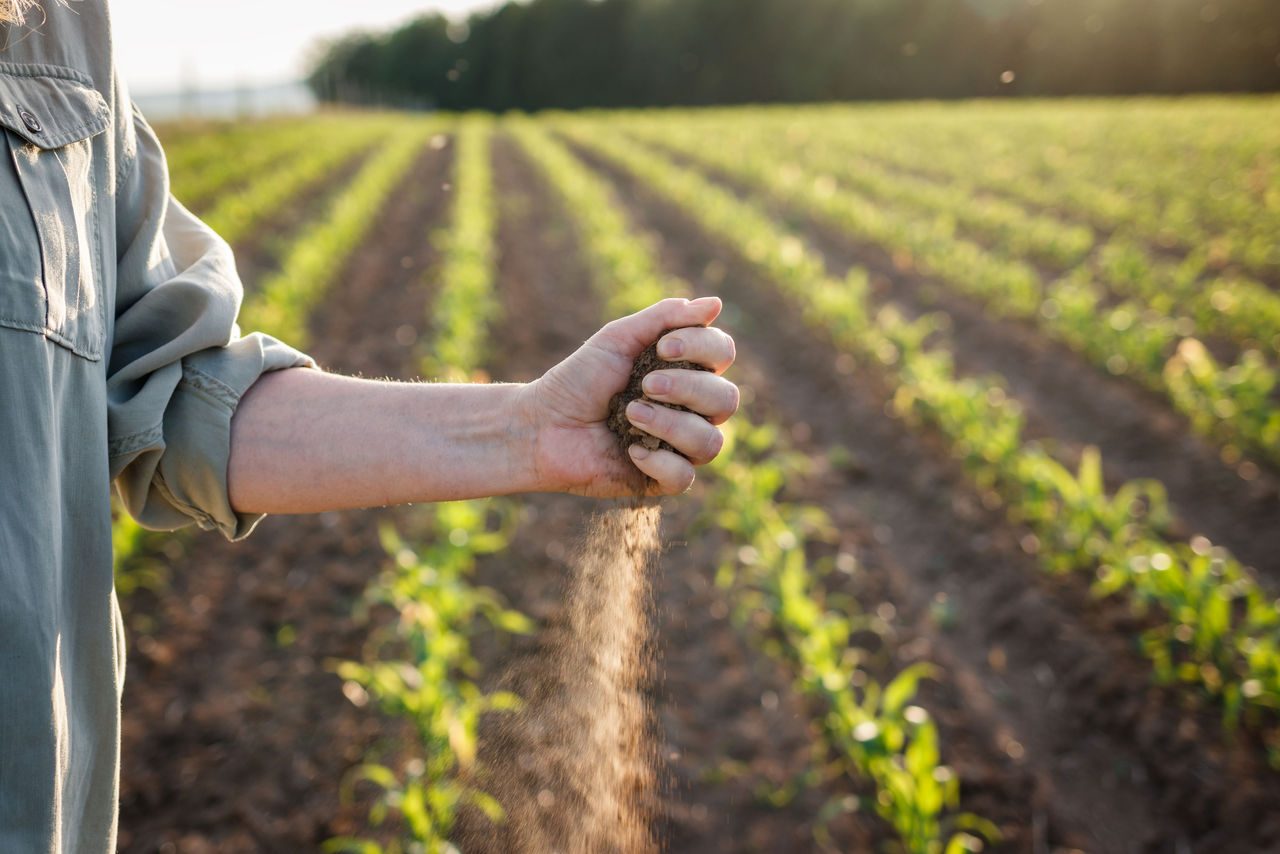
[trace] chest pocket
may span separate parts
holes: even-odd
[[[102,96],[74,69],[45,65],[16,65],[0,63],[0,129],[5,137],[0,156],[0,186],[0,326],[37,333],[89,360],[102,358],[105,333],[105,309],[99,273],[97,206],[93,168],[93,139],[110,125],[110,110]]]

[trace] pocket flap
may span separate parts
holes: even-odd
[[[54,149],[95,136],[109,126],[111,118],[109,106],[83,73],[71,68],[44,64],[16,64],[0,62],[0,125],[41,149]]]

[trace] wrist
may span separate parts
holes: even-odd
[[[539,418],[539,390],[537,381],[507,386],[513,391],[509,406],[508,444],[510,479],[513,487],[510,492],[550,492],[559,491],[559,485],[552,483],[540,458],[540,431],[545,419]]]

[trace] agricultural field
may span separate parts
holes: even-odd
[[[653,837],[668,851],[1266,852],[1280,848],[1280,98],[1187,98],[739,108],[508,116],[375,113],[163,128],[176,194],[234,246],[246,291],[240,324],[304,346],[329,371],[407,379],[532,381],[608,320],[667,296],[720,295],[740,354],[731,375],[745,391],[726,451],[686,496],[664,502],[664,550],[653,584],[654,677],[648,691],[661,786],[649,810]],[[124,709],[121,851],[408,851],[499,850],[504,809],[486,783],[500,721],[520,712],[519,662],[543,655],[564,619],[565,580],[594,501],[543,496],[270,519],[238,545],[199,533],[159,534],[116,521],[117,571],[131,652]]]

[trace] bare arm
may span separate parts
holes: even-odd
[[[693,480],[693,465],[709,462],[718,452],[722,441],[717,427],[737,409],[738,391],[720,375],[734,361],[733,339],[713,328],[680,329],[663,338],[684,348],[661,356],[706,364],[714,373],[673,370],[654,372],[649,383],[668,381],[668,391],[646,386],[651,398],[689,407],[691,413],[659,408],[644,421],[644,411],[634,413],[637,426],[668,441],[689,459],[666,451],[649,452],[633,447],[630,462],[623,458],[605,424],[610,398],[625,385],[634,358],[667,328],[710,325],[721,305],[714,300],[668,300],[604,327],[573,355],[530,384],[414,384],[355,379],[308,369],[287,370],[265,375],[244,396],[233,419],[229,485],[232,507],[243,513],[298,513],[411,502],[449,500],[520,492],[559,491],[602,496],[624,495],[636,490],[636,468],[653,478],[647,491],[665,495],[684,491]]]
[[[411,502],[445,500],[537,490],[531,462],[532,433],[518,416],[523,385],[412,384],[358,379],[304,368],[265,374],[244,397],[233,421],[229,485],[231,504],[240,512],[300,513]]]

